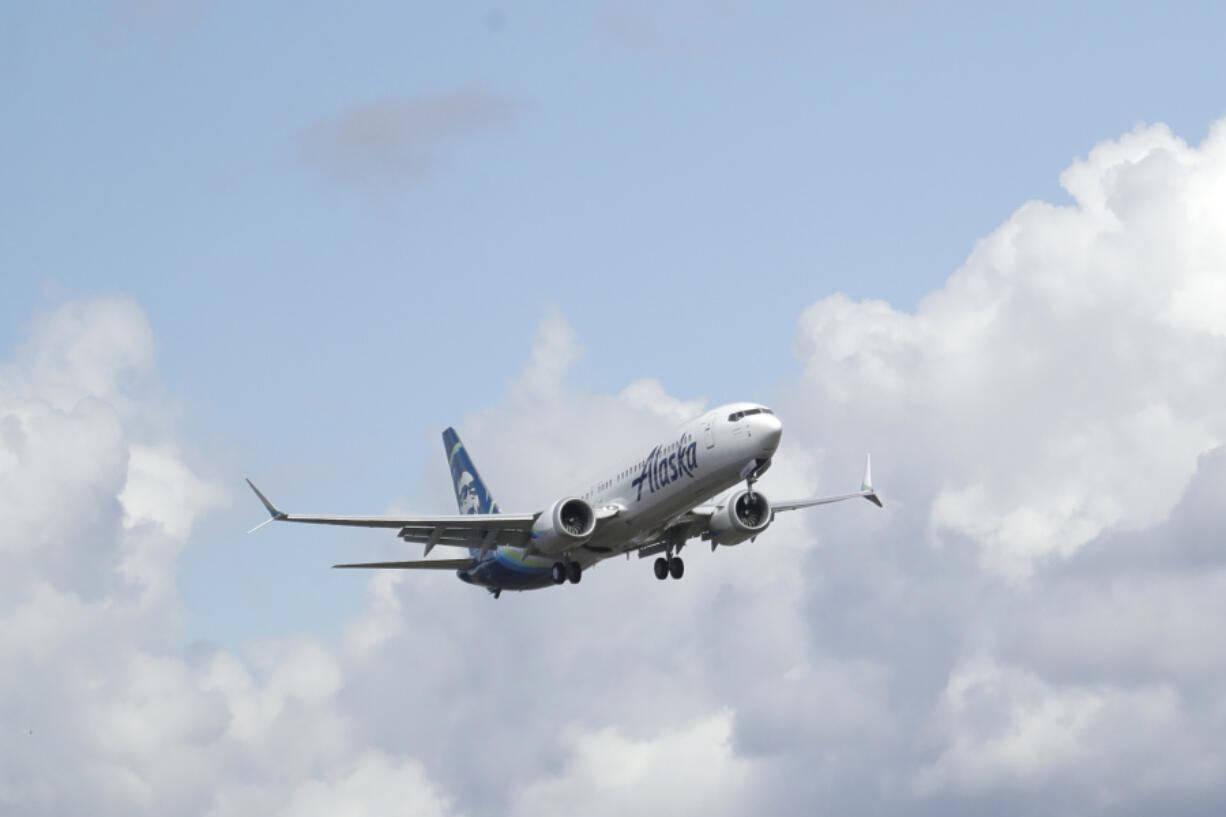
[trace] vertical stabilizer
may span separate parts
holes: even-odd
[[[448,427],[443,433],[442,437],[455,491],[458,508],[461,514],[490,514],[499,512],[496,504],[478,473],[467,451],[453,428]]]

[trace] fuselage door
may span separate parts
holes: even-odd
[[[707,449],[714,448],[715,442],[713,431],[713,418],[708,418],[703,422],[704,430],[704,435],[705,445]]]

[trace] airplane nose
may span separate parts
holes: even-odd
[[[758,429],[756,429],[758,438],[762,440],[765,448],[772,454],[777,448],[782,436],[782,425],[779,419],[771,414],[763,414],[756,417]]]

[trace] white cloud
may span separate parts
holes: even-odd
[[[514,798],[511,814],[538,817],[574,814],[577,806],[589,815],[696,815],[741,813],[746,804],[742,795],[752,775],[753,762],[737,757],[730,744],[732,713],[719,712],[681,727],[664,731],[652,739],[634,740],[626,737],[613,727],[566,736],[570,754],[559,774],[527,784]]]
[[[0,383],[5,383],[6,397],[29,398],[46,403],[61,411],[69,411],[85,397],[94,397],[124,412],[133,408],[131,386],[150,373],[154,358],[154,344],[152,330],[137,304],[130,299],[119,297],[100,298],[67,303],[41,318],[34,327],[32,339],[18,350],[15,363],[3,367]]]
[[[1002,666],[989,660],[973,659],[953,672],[938,710],[947,733],[947,746],[933,763],[920,769],[911,780],[914,791],[925,798],[947,790],[963,794],[981,794],[989,789],[1030,793],[1041,791],[1073,792],[1086,807],[1111,810],[1159,793],[1168,795],[1216,786],[1224,769],[1221,751],[1208,751],[1200,730],[1189,730],[1188,716],[1179,690],[1167,683],[1136,686],[1052,684],[1024,668]]]
[[[622,390],[619,396],[632,408],[650,411],[676,424],[680,424],[701,414],[706,404],[706,400],[680,400],[668,394],[663,384],[653,378],[641,378],[634,381]]]
[[[221,504],[227,497],[221,487],[198,477],[170,450],[139,444],[132,444],[129,456],[127,480],[119,498],[124,510],[124,525],[130,528],[146,523],[160,525],[171,538],[184,540],[189,537],[195,519],[201,514]]]
[[[1215,636],[1226,614],[1226,571],[1211,569],[1190,573],[1161,571],[1151,575],[1119,575],[1089,585],[1084,581],[1053,582],[1044,592],[1042,605],[1007,628],[1006,632],[1021,642],[1013,645],[1047,666],[1078,676],[1209,679],[1226,675],[1226,646]]]
[[[1214,738],[1224,715],[1220,694],[1207,691],[1222,680],[1224,656],[1212,635],[1225,568],[1216,543],[1223,476],[1216,454],[1226,423],[1220,297],[1226,273],[1226,127],[1220,122],[1201,146],[1189,147],[1162,126],[1143,128],[1095,148],[1061,177],[1073,205],[1026,204],[976,248],[963,267],[908,315],[882,302],[831,296],[809,307],[800,320],[797,351],[806,370],[783,412],[790,442],[821,453],[812,461],[827,485],[835,466],[871,445],[887,511],[868,520],[834,513],[805,517],[814,537],[850,544],[825,548],[807,563],[819,577],[806,599],[813,637],[830,658],[882,660],[887,681],[870,700],[891,714],[879,735],[911,735],[898,746],[854,742],[844,787],[817,772],[809,795],[835,797],[848,786],[880,788],[884,801],[905,812],[912,797],[937,798],[943,808],[1008,800],[1006,811],[1025,812],[1054,801],[1084,811],[1124,812],[1146,802],[1195,811],[1220,803],[1223,756]],[[815,748],[808,761],[832,767]],[[778,743],[788,730],[763,728]]]
[[[1198,455],[1223,441],[1223,389],[1226,239],[1226,127],[1218,124],[1201,147],[1189,147],[1162,126],[1140,128],[1116,141],[1102,143],[1062,175],[1062,182],[1075,201],[1069,206],[1028,203],[981,243],[942,289],[924,298],[914,314],[902,313],[879,301],[853,302],[840,294],[811,305],[801,318],[798,350],[813,399],[844,415],[853,402],[874,423],[895,427],[891,453],[929,462],[928,480],[940,487],[932,501],[931,526],[938,538],[956,534],[978,544],[985,566],[1015,578],[1025,578],[1044,560],[1068,555],[1105,530],[1142,528],[1164,519],[1191,474]]]
[[[229,500],[229,492],[199,473],[166,434],[156,384],[152,333],[139,307],[127,299],[106,298],[67,304],[44,317],[12,361],[0,367],[0,546],[7,557],[0,613],[0,650],[23,669],[0,677],[0,720],[14,730],[0,748],[0,809],[8,813],[305,813],[308,806],[342,814],[418,802],[420,815],[446,813],[446,799],[434,791],[415,760],[369,752],[354,743],[352,725],[338,707],[343,669],[331,652],[310,637],[247,645],[242,657],[210,647],[185,656],[179,651],[177,561],[198,518]]]
[[[0,510],[6,523],[0,531],[0,549],[12,553],[59,546],[80,523],[84,514],[92,523],[117,515],[118,506],[98,494],[116,489],[124,480],[127,465],[121,424],[112,407],[96,398],[88,396],[64,411],[46,403],[4,395],[0,404],[6,434],[0,474]]]
[[[645,560],[604,562],[578,586],[492,599],[445,574],[372,576],[367,605],[335,647],[306,633],[231,649],[179,646],[177,560],[203,517],[230,498],[165,423],[148,324],[133,303],[117,298],[70,304],[48,315],[0,374],[0,548],[9,564],[0,578],[0,649],[25,671],[0,675],[0,721],[26,728],[25,740],[0,742],[0,810],[16,813],[276,814],[642,812],[911,811],[1033,813],[1054,801],[1077,813],[1152,809],[1217,812],[1223,797],[1226,655],[1213,644],[1226,563],[1219,550],[1226,457],[1204,453],[1222,439],[1223,329],[1213,305],[1222,289],[1226,128],[1216,126],[1203,146],[1189,147],[1157,126],[1099,146],[1064,175],[1073,206],[1024,205],[912,314],[832,295],[803,312],[797,343],[805,373],[774,402],[787,427],[783,452],[761,486],[773,498],[854,487],[864,450],[872,448],[885,511],[858,502],[784,517],[756,543],[713,553],[691,547],[684,582],[656,582]],[[498,403],[459,426],[503,507],[535,509],[707,405],[645,378],[607,395],[575,387],[568,374],[582,357],[576,331],[557,313],[543,321],[529,364]]]
[[[593,394],[573,388],[567,380],[571,368],[581,360],[583,351],[575,330],[559,312],[551,311],[537,328],[528,366],[509,384],[507,397],[502,403],[466,419],[458,428],[485,481],[503,509],[539,507],[599,476],[611,463],[631,459],[630,451],[704,409],[706,401],[702,399],[683,401],[669,395],[661,384],[647,377],[634,381],[616,395]],[[588,433],[598,427],[600,434]]]
[[[452,813],[449,799],[436,791],[419,763],[405,760],[396,761],[379,752],[365,752],[349,766],[326,780],[308,780],[295,790],[286,804],[278,813],[290,817],[334,817],[341,815],[380,817],[391,814],[407,817],[430,817]],[[238,813],[251,813],[245,810]]]
[[[7,610],[4,618],[0,620],[0,652],[6,655],[39,661],[45,658],[65,642],[89,629],[92,610],[77,594],[59,589],[40,577],[31,581],[24,594],[16,599],[16,604]]]
[[[1083,767],[1086,734],[1105,708],[1104,696],[1088,689],[1053,690],[1025,671],[1012,673],[987,661],[956,669],[950,677],[942,704],[953,724],[948,747],[933,765],[920,771],[914,780],[917,791],[928,795],[948,786],[964,790],[978,790],[999,785],[1025,787],[1043,783],[1052,775],[1078,773]]]
[[[555,402],[561,393],[567,371],[583,355],[577,333],[561,314],[554,310],[537,326],[529,366],[523,371],[513,387],[512,395],[518,400],[525,402],[540,401]]]

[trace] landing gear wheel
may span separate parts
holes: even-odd
[[[668,563],[668,571],[672,578],[676,580],[681,579],[684,574],[684,561],[679,557],[673,556]]]
[[[582,574],[582,569],[578,562],[571,561],[566,566],[566,574],[567,578],[572,584],[576,584],[580,582]]]
[[[552,581],[556,584],[563,584],[567,579],[568,573],[566,565],[561,562],[556,562],[552,565],[551,572]]]
[[[665,557],[660,557],[655,560],[653,567],[656,578],[660,580],[663,580],[667,578],[669,574],[669,562]]]

